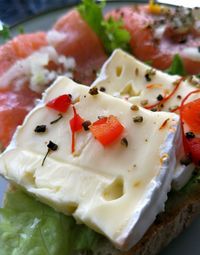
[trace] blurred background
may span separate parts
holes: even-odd
[[[10,25],[14,25],[19,22],[23,21],[28,18],[37,14],[39,14],[44,13],[44,12],[58,9],[62,7],[69,7],[81,1],[79,0],[0,0],[0,20]],[[148,0],[135,0],[131,0],[127,2],[147,2]],[[123,3],[124,1],[117,0],[114,1],[117,2]],[[107,0],[107,2],[113,2],[113,0]],[[200,0],[196,0],[194,1],[198,1]]]
[[[65,6],[70,6],[79,2],[79,0],[0,0],[0,20],[10,25],[13,25],[19,22],[24,20],[29,17],[36,15],[34,14],[39,14],[44,12],[50,10],[58,9]]]

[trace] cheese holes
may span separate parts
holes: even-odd
[[[124,183],[122,178],[117,178],[113,183],[106,187],[103,193],[103,198],[108,201],[110,201],[118,199],[123,196],[124,192]]]
[[[75,213],[76,209],[77,211],[78,205],[79,204],[72,202],[68,204],[67,203],[66,210],[69,214],[71,214]]]
[[[139,188],[141,185],[141,181],[135,181],[133,184],[134,189],[135,188]]]
[[[128,84],[124,86],[124,87],[121,91],[120,93],[122,96],[125,95],[123,96],[128,95],[130,97],[139,96],[140,93],[136,92],[133,87],[132,83],[128,83]]]
[[[30,172],[26,172],[23,177],[25,182],[30,185],[36,186],[35,185],[35,178],[34,174]]]
[[[116,76],[119,77],[121,76],[123,68],[121,67],[123,66],[117,66],[115,70],[116,72]]]

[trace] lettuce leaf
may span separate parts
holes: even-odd
[[[184,67],[183,62],[180,56],[178,55],[180,54],[175,54],[173,58],[171,66],[166,70],[164,71],[167,73],[172,75],[176,75],[185,76],[186,74],[185,68]]]
[[[6,40],[11,38],[11,34],[9,26],[4,23],[0,20],[0,37],[4,39],[2,40]]]
[[[29,255],[73,255],[79,252],[83,252],[94,251],[99,242],[103,237],[83,225],[77,225],[72,217],[64,215],[55,211],[49,207],[37,201],[20,190],[16,190],[7,192],[4,208],[0,208],[0,213],[1,217],[0,224],[0,255],[20,255],[24,254]]]
[[[105,6],[105,2],[104,0],[99,3],[95,3],[95,1],[93,0],[82,0],[82,2],[77,8],[77,9],[82,17],[99,37],[101,40],[104,46],[107,53],[110,54],[117,48],[120,48],[126,51],[130,51],[130,41],[131,37],[129,33],[126,29],[123,28],[123,23],[121,19],[117,21],[110,18],[107,20],[104,19],[103,13],[103,9]]]

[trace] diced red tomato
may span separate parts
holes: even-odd
[[[66,35],[65,39],[56,46],[57,52],[66,56],[71,56],[75,58],[77,66],[75,72],[75,80],[82,82],[84,84],[90,84],[96,77],[96,71],[98,71],[107,58],[105,51],[102,44],[100,40],[93,30],[89,26],[81,17],[76,10],[72,10],[58,20],[54,26],[57,31],[64,32]]]
[[[200,98],[186,104],[185,103],[191,95],[200,93],[200,89],[198,89],[191,92],[182,100],[180,108],[181,128],[182,132],[183,142],[185,153],[191,155],[193,162],[198,165],[200,164],[200,139],[199,137],[195,137],[187,138],[185,135],[184,127],[184,123],[185,121],[188,125],[190,130],[191,131],[195,133],[200,133],[200,126],[199,128],[200,118],[199,112],[200,106]]]
[[[93,126],[102,125],[100,124],[105,124],[106,123],[108,118],[107,117],[103,117],[93,123]]]
[[[200,138],[194,137],[196,138],[194,138],[187,140],[187,143],[188,149],[191,155],[192,159],[195,164],[200,165]]]
[[[191,102],[184,105],[182,111],[182,116],[183,120],[187,123],[190,128],[191,131],[195,133],[200,134],[200,98],[196,100]]]
[[[124,128],[122,125],[115,116],[111,115],[108,117],[107,117],[100,119],[95,122],[90,126],[90,130],[95,138],[103,145],[106,146],[112,143],[118,139],[121,135],[124,130]]]
[[[83,127],[82,128],[82,123],[84,122],[83,118],[81,118],[79,114],[77,114],[76,110],[73,106],[74,116],[70,121],[70,125],[72,132],[76,132],[81,131]]]
[[[71,152],[74,153],[75,149],[75,133],[81,131],[83,129],[82,125],[84,121],[84,119],[80,117],[79,113],[78,115],[75,108],[73,105],[73,110],[74,114],[73,118],[70,121],[70,126],[72,134]]]
[[[92,30],[76,11],[72,11],[62,18],[55,24],[54,29],[65,33],[66,37],[63,41],[59,43],[56,49],[58,53],[67,56],[74,57],[77,64],[75,72],[75,78],[81,82],[90,84],[96,77],[96,72],[101,66],[106,59],[106,55],[99,39]],[[39,94],[33,92],[28,88],[29,84],[27,83],[21,86],[22,88],[16,88],[15,81],[13,81],[12,84],[8,84],[8,87],[0,89],[0,119],[1,123],[0,130],[0,141],[5,146],[8,144],[17,125],[21,124],[26,114],[34,105],[34,100],[40,96]],[[17,36],[13,39],[0,47],[0,75],[4,74],[16,61],[26,58],[34,52],[43,47],[48,46],[48,43],[46,37],[46,33],[42,32],[31,34],[26,34]],[[63,106],[56,102],[54,102],[51,106],[61,112],[66,111],[69,104],[69,98]],[[52,61],[46,66],[51,70],[56,70],[57,66]]]
[[[60,113],[65,113],[68,109],[71,104],[72,103],[71,98],[69,95],[65,94],[63,95],[62,95],[50,101],[46,104],[46,106],[57,111],[62,112]]]

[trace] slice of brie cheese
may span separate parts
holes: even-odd
[[[130,109],[132,104],[101,92],[97,95],[92,96],[89,92],[89,87],[79,85],[65,77],[60,77],[45,93],[39,105],[28,114],[22,126],[18,128],[10,145],[0,157],[0,173],[9,180],[19,185],[43,202],[66,214],[73,215],[78,223],[83,223],[95,230],[105,235],[120,249],[128,249],[138,242],[148,228],[153,222],[157,214],[164,209],[164,205],[167,198],[167,194],[170,189],[175,165],[175,151],[174,143],[179,135],[179,118],[176,114],[164,112],[151,112],[140,107],[136,112]],[[69,122],[73,115],[72,105],[57,123],[49,124],[58,117],[58,112],[46,107],[47,102],[63,94],[71,94],[78,114],[85,120],[96,121],[99,116],[115,115],[124,127],[124,134],[112,144],[104,147],[93,137],[90,131],[81,131],[76,134],[75,153],[71,154],[71,133]],[[58,149],[49,153],[43,165],[42,162],[47,151],[47,145],[50,140],[58,145]],[[37,125],[47,125],[47,130],[43,133],[35,133],[34,130]],[[143,116],[143,122],[135,123],[132,119],[138,116]],[[120,141],[125,136],[128,142],[128,147],[122,145]],[[164,128],[160,128],[166,120],[168,121]]]
[[[112,55],[103,66],[98,79],[91,85],[100,89],[113,96],[122,98],[129,101],[133,104],[139,105],[143,107],[156,104],[160,95],[163,97],[170,94],[174,90],[176,82],[180,79],[180,76],[174,75],[169,75],[158,70],[153,69],[147,65],[139,61],[132,56],[119,49],[114,51]],[[180,106],[182,99],[189,93],[198,88],[194,86],[199,82],[194,77],[190,77],[187,81],[182,81],[174,95],[165,102],[160,110],[169,112],[174,109]],[[180,164],[180,160],[184,155],[181,139],[176,144],[177,148],[179,148],[179,153],[177,157],[177,166],[175,167],[175,171],[173,185],[173,189],[179,189],[185,185],[190,178],[194,168],[193,164],[186,166]],[[189,98],[188,102],[199,97],[196,93]]]

